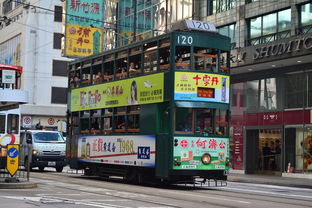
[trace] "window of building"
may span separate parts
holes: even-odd
[[[60,104],[66,104],[67,102],[66,98],[67,93],[67,89],[66,88],[56,87],[52,87],[51,99],[51,103]]]
[[[223,35],[227,36],[231,38],[231,45],[232,49],[234,49],[236,45],[235,32],[236,28],[236,24],[233,24],[224,26],[218,28],[219,33]]]
[[[13,9],[13,2],[10,0],[5,0],[3,3],[2,9],[2,13],[5,15],[6,14]]]
[[[303,34],[310,33],[312,32],[312,3],[308,3],[300,6],[299,11],[300,9],[299,18],[299,27],[300,25],[299,33]]]
[[[57,22],[62,22],[62,6],[55,6],[54,9],[54,21]]]
[[[53,42],[53,48],[56,49],[61,49],[61,45],[63,34],[61,33],[54,33]]]
[[[231,9],[236,8],[236,4],[237,0],[208,0],[207,3],[208,6],[207,7],[208,11],[207,12],[208,16],[213,14],[223,12]]]
[[[285,108],[300,108],[304,107],[306,91],[306,83],[305,74],[303,73],[300,73],[296,74],[288,74],[290,75],[286,76],[285,83]]]
[[[69,62],[65,61],[57,60],[53,60],[53,67],[52,65],[53,76],[67,76],[67,63]]]
[[[263,43],[271,42],[280,39],[282,39],[290,37],[291,14],[291,9],[287,9],[278,12],[265,15],[250,19],[248,24],[248,36],[249,34],[248,43],[250,45],[255,45]]]

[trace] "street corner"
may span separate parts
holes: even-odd
[[[20,181],[22,182],[10,182],[0,181],[0,189],[26,189],[37,188],[37,184],[36,183],[28,182]]]

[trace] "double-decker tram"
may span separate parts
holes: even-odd
[[[190,181],[199,177],[205,179],[226,180],[229,167],[229,113],[230,107],[229,98],[230,88],[229,63],[230,39],[217,33],[213,25],[198,21],[186,20],[181,24],[185,27],[160,36],[134,43],[122,48],[115,49],[102,54],[83,58],[71,62],[69,66],[68,123],[67,151],[70,167],[74,169],[84,169],[86,175],[95,175],[106,176],[119,175],[130,181],[134,180],[139,181],[154,179],[171,182]]]

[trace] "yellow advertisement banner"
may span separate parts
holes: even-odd
[[[155,103],[159,102],[163,102],[164,98],[164,73],[159,73],[151,75],[128,79],[101,84],[77,89],[71,90],[71,112],[78,111],[95,109],[115,107],[133,105]]]
[[[175,72],[174,100],[195,101],[219,102],[222,103],[229,103],[230,76],[208,73],[181,72]]]
[[[102,52],[102,30],[99,28],[95,28],[77,25],[72,25],[68,24],[67,26],[66,24],[66,35],[65,39],[66,39],[65,51],[66,55],[71,56],[87,56]]]
[[[12,176],[16,173],[18,169],[19,151],[19,145],[17,144],[8,144],[7,147],[7,167],[6,167],[11,176]]]

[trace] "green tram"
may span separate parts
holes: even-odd
[[[200,24],[209,24],[190,20],[194,27],[178,28],[169,33],[131,44],[127,46],[88,57],[75,60],[69,64],[68,117],[67,156],[71,169],[84,169],[86,175],[113,176],[121,176],[130,181],[141,181],[155,179],[168,182],[191,181],[197,178],[220,180],[226,180],[229,167],[229,144],[230,90],[229,63],[230,39],[217,33],[214,26],[209,25],[214,31],[207,31],[207,28],[194,28]]]

